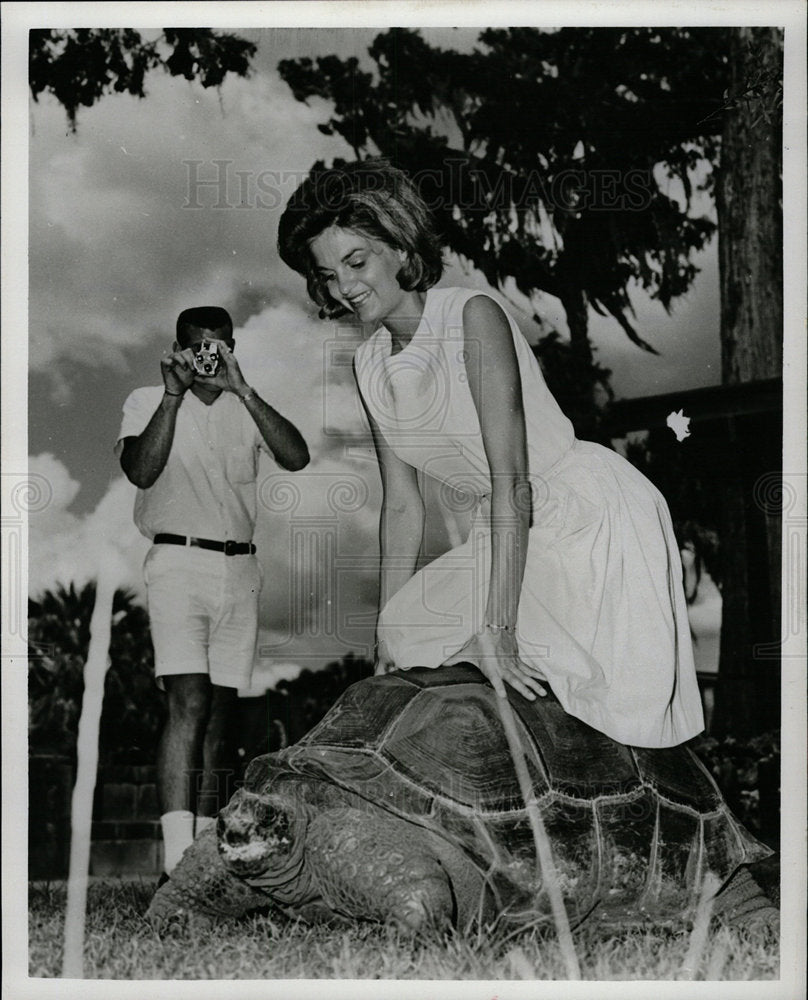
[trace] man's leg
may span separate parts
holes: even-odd
[[[211,624],[207,649],[209,672],[212,684],[212,705],[204,743],[204,771],[197,808],[196,827],[197,834],[213,821],[217,813],[228,801],[232,793],[237,760],[236,725],[238,718],[238,689],[249,687],[254,663],[258,626],[258,600],[262,576],[257,560],[252,556],[238,556],[226,560],[223,569],[226,596],[222,602],[219,615]]]
[[[207,826],[227,802],[234,790],[233,784],[236,763],[235,726],[237,715],[237,689],[213,684],[211,704],[203,746],[203,771],[196,807],[196,834]]]
[[[165,857],[165,871],[169,874],[193,839],[193,812],[195,805],[197,783],[203,766],[203,746],[211,705],[212,687],[206,674],[165,675],[163,679],[167,695],[168,716],[159,742],[157,762],[157,788],[159,804],[161,808]]]

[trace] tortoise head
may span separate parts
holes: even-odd
[[[242,788],[236,791],[226,806],[220,811],[217,822],[218,846],[220,855],[227,868],[235,875],[242,878],[254,878],[266,874],[281,873],[297,862],[302,853],[306,816],[291,798],[268,794],[257,794]]]

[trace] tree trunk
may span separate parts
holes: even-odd
[[[719,231],[719,270],[721,305],[722,382],[729,384],[782,375],[783,353],[782,254],[782,136],[779,100],[782,93],[782,32],[778,28],[733,28],[730,46],[730,107],[725,116],[716,196]],[[723,565],[723,615],[715,723],[716,731],[741,736],[764,728],[773,721],[760,719],[759,699],[779,678],[777,659],[757,657],[755,647],[779,638],[780,576],[780,522],[756,503],[755,481],[748,474],[754,467],[759,481],[761,456],[747,453],[749,445],[734,423],[729,430],[725,471],[722,537]],[[779,442],[776,434],[763,460],[763,474],[781,471]],[[767,582],[767,615],[750,597],[762,576]]]
[[[727,114],[723,135],[718,189],[719,251],[721,295],[722,382],[731,383],[778,376],[782,373],[782,262],[783,240],[782,209],[782,137],[779,111],[773,109],[773,86],[769,84],[762,98],[741,99]],[[731,94],[742,92],[763,68],[778,79],[782,78],[782,32],[769,28],[741,28],[733,31],[731,55]],[[763,116],[770,113],[771,123]]]

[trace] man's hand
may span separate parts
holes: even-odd
[[[504,631],[491,632],[487,629],[472,636],[460,651],[452,657],[453,662],[457,661],[460,654],[467,655],[470,662],[476,663],[481,671],[489,680],[499,697],[507,697],[503,681],[507,682],[524,697],[533,701],[537,695],[544,697],[547,693],[540,681],[544,679],[540,670],[520,659],[515,633]]]
[[[188,389],[195,379],[195,372],[193,368],[193,352],[189,349],[166,353],[161,360],[161,371],[166,392],[176,395],[181,395]]]
[[[244,378],[237,360],[233,352],[227,344],[221,344],[220,349],[222,363],[218,375],[224,375],[226,382],[225,389],[240,395],[245,394],[250,388]]]

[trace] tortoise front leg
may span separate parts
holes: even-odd
[[[713,904],[713,915],[733,926],[751,929],[769,928],[775,932],[779,931],[780,914],[779,907],[779,855],[739,867],[716,895]]]
[[[241,916],[253,910],[269,905],[270,901],[266,894],[251,887],[228,871],[219,854],[215,827],[210,827],[201,833],[187,849],[166,883],[156,892],[146,913],[147,919],[158,928],[171,918],[186,914],[199,913],[216,917]]]
[[[307,840],[307,866],[324,900],[336,913],[356,919],[391,921],[408,930],[420,930],[430,926],[444,926],[451,923],[455,916],[452,890],[446,871],[434,855],[424,832],[378,811],[342,807],[323,811],[310,822]]]

